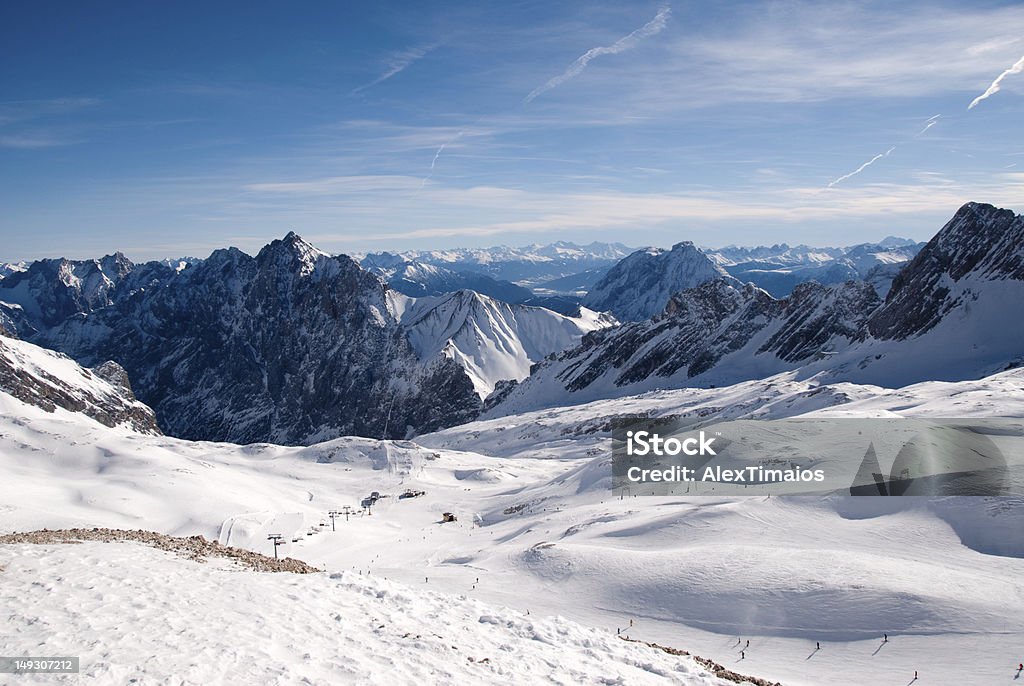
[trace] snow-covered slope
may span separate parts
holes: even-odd
[[[152,435],[160,433],[152,410],[135,399],[126,372],[114,362],[106,362],[94,370],[84,369],[68,357],[0,334],[0,391],[52,413],[57,407],[83,414],[109,427],[121,426]]]
[[[585,333],[615,324],[612,318],[583,308],[579,317],[567,317],[546,309],[505,303],[471,291],[460,291],[442,296],[411,300],[403,308],[401,323],[408,333],[409,340],[421,359],[429,360],[439,355],[453,359],[467,371],[481,399],[490,394],[498,382],[505,380],[520,380],[528,376],[531,365],[549,355],[576,345]]]
[[[0,545],[0,597],[8,621],[19,626],[18,633],[0,633],[0,651],[7,655],[67,654],[73,641],[82,673],[67,678],[68,683],[323,684],[501,683],[505,684],[572,683],[673,684],[692,686],[724,686],[733,683],[714,677],[691,657],[677,656],[557,617],[534,617],[464,597],[431,592],[392,581],[345,572],[306,575],[272,574],[238,570],[222,562],[200,564],[132,543],[112,544],[90,542],[77,545]]]
[[[668,251],[656,248],[637,251],[622,260],[592,287],[582,303],[593,310],[610,312],[622,321],[634,321],[643,320],[663,311],[670,297],[676,293],[715,279],[732,280],[727,273],[690,242],[680,242]]]
[[[473,680],[481,668],[485,679],[591,681],[590,674],[622,675],[622,683],[668,680],[701,672],[667,670],[656,653],[640,661],[616,635],[687,649],[732,668],[795,686],[907,682],[916,668],[931,684],[1000,683],[1019,650],[1024,552],[1024,502],[1019,498],[617,498],[608,489],[608,417],[630,412],[790,416],[811,410],[904,413],[955,414],[961,402],[989,413],[1022,417],[1023,372],[1014,370],[981,382],[931,383],[895,391],[841,384],[816,387],[789,375],[727,388],[669,391],[470,424],[405,442],[345,438],[305,448],[198,443],[109,429],[60,407],[50,414],[0,392],[0,530],[108,526],[204,536],[269,554],[268,532],[286,536],[281,552],[328,570],[328,575],[270,576],[179,560],[136,546],[85,544],[52,548],[0,546],[0,591],[21,631],[0,632],[3,651],[90,635],[94,640],[81,648],[86,673],[119,678],[193,675],[198,682],[232,677],[179,662],[185,649],[252,656],[258,666],[276,664],[283,683],[341,673],[371,684],[437,676],[444,659],[455,678]],[[326,511],[355,505],[373,489],[386,495],[366,514],[329,524]],[[125,655],[121,636],[144,634]],[[421,497],[397,499],[406,488],[426,491]],[[442,525],[441,512],[455,512],[459,521]],[[1005,553],[981,552],[994,539]],[[331,662],[346,650],[354,651],[346,663]]]

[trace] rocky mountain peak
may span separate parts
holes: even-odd
[[[718,265],[688,240],[676,244],[668,251],[658,248],[639,250],[622,259],[592,288],[582,303],[593,310],[612,312],[621,321],[636,321],[646,319],[663,311],[671,297],[676,293],[715,279],[734,280]]]
[[[985,281],[1024,280],[1024,217],[988,204],[971,202],[962,206],[949,221],[894,278],[885,302],[870,322],[871,334],[883,339],[905,338],[926,332],[938,323],[946,312],[974,296]]]
[[[331,258],[328,254],[316,248],[293,231],[289,231],[282,239],[276,239],[260,250],[256,257],[257,265],[263,266],[271,263],[297,275],[306,276],[312,273],[315,269],[318,261],[325,258]]]

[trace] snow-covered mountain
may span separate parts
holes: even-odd
[[[393,292],[346,256],[330,257],[291,233],[251,257],[236,249],[218,250],[200,264],[174,273],[157,287],[142,289],[88,314],[71,316],[32,339],[68,354],[89,366],[113,358],[125,367],[140,398],[155,410],[163,428],[172,435],[213,440],[307,443],[327,437],[348,434],[399,437],[473,418],[481,405],[469,378],[454,361],[440,357],[421,364],[393,310]]]
[[[482,273],[462,272],[433,264],[406,259],[391,253],[370,253],[359,262],[361,266],[379,277],[395,290],[411,297],[435,296],[462,290],[471,290],[510,303],[521,303],[534,296],[530,290],[509,282],[496,279]]]
[[[798,368],[807,376],[822,373],[831,378],[894,387],[931,379],[952,380],[976,378],[1022,362],[1024,355],[1020,346],[1024,331],[1024,218],[988,205],[967,203],[896,277],[884,303],[867,282],[855,281],[833,286],[808,283],[799,285],[788,298],[779,300],[751,285],[741,287],[722,279],[676,294],[659,317],[584,336],[581,344],[539,364],[522,384],[505,387],[489,401],[497,414],[630,394],[660,387],[723,385]]]
[[[51,413],[57,408],[82,414],[108,427],[124,427],[144,434],[159,434],[155,416],[150,408],[136,400],[124,370],[116,363],[108,361],[91,370],[83,368],[67,356],[0,334],[0,392]]]
[[[447,267],[452,270],[487,274],[496,279],[510,281],[525,286],[536,286],[550,280],[584,272],[595,268],[610,267],[633,250],[619,243],[605,243],[595,242],[585,245],[561,241],[546,245],[534,244],[520,247],[499,246],[490,248],[408,251],[399,254],[405,260]]]
[[[563,316],[547,309],[506,303],[472,291],[459,291],[439,296],[407,300],[403,307],[400,322],[408,332],[409,340],[421,359],[429,360],[439,356],[453,359],[464,368],[472,380],[475,389],[482,399],[487,397],[501,381],[522,379],[528,376],[531,365],[549,355],[576,345],[585,333],[613,325],[615,321],[610,317],[583,308],[578,317]]]
[[[542,407],[581,402],[663,388],[716,385],[769,376],[864,338],[867,318],[881,302],[871,286],[861,281],[825,287],[815,282],[801,284],[788,299],[778,300],[751,284],[740,285],[729,279],[716,279],[672,296],[663,314],[650,320],[631,322],[617,328],[590,334],[577,346],[540,363],[521,384],[504,386],[488,403],[496,407],[491,414],[511,413]]]
[[[598,311],[608,311],[622,321],[636,321],[646,319],[664,310],[669,299],[673,294],[715,279],[733,280],[724,270],[690,242],[682,242],[673,246],[671,250],[652,248],[636,251],[620,261],[592,287],[582,302],[585,306]]]
[[[613,324],[614,320],[566,302],[571,318],[542,308],[508,304],[467,291],[411,299],[393,291],[345,256],[330,257],[291,234],[252,258],[235,249],[216,251],[210,258],[174,265],[157,262],[135,265],[119,254],[89,261],[43,260],[1,282],[0,326],[44,346],[67,353],[88,366],[113,358],[126,367],[140,396],[155,409],[163,427],[173,435],[205,439],[302,443],[343,433],[402,436],[472,418],[497,383],[525,378],[533,362],[579,342],[584,333]],[[450,270],[381,253],[370,264],[381,278],[441,293],[471,283],[516,296],[531,297],[529,290],[479,274],[458,274]]]
[[[0,280],[11,274],[17,272],[24,271],[28,266],[27,262],[22,261],[20,262],[0,262]]]
[[[198,264],[203,260],[200,258],[189,256],[184,256],[179,258],[170,258],[159,260],[158,262],[163,265],[171,268],[176,271],[180,271],[191,266]]]
[[[705,249],[710,258],[739,280],[753,283],[776,297],[786,297],[798,284],[813,280],[825,285],[835,284],[854,279],[865,279],[874,268],[902,264],[912,259],[924,244],[889,236],[883,243],[868,243],[836,248],[832,247],[818,248],[802,245],[791,247],[786,244],[750,248],[731,246],[715,250]]]
[[[33,333],[56,325],[73,315],[86,314],[107,306],[139,289],[161,282],[174,274],[174,270],[156,261],[136,265],[119,252],[98,259],[90,260],[46,259],[33,262],[23,270],[14,272],[0,281],[0,316],[5,315],[14,324],[19,336],[28,337]]]

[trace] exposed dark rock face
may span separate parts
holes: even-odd
[[[864,282],[850,281],[844,284],[829,287],[813,282],[798,285],[785,301],[784,319],[772,336],[757,352],[762,353],[773,353],[786,362],[798,362],[809,359],[822,352],[830,352],[825,349],[832,341],[855,342],[864,340],[867,334],[865,325],[871,313],[882,303],[872,286]]]
[[[643,322],[636,322],[614,329],[589,334],[579,347],[555,357],[564,365],[558,375],[569,391],[581,390],[600,378],[614,372],[616,387],[634,384],[653,376],[670,377],[684,371],[687,378],[696,377],[712,369],[727,355],[748,348],[751,355],[773,355],[786,362],[798,362],[812,357],[837,338],[846,341],[862,339],[864,320],[880,302],[872,287],[861,281],[828,287],[813,282],[799,285],[790,298],[779,301],[749,283],[738,287],[728,280],[715,280],[673,296],[662,316]]]
[[[147,288],[140,288],[100,309],[74,315],[37,336],[42,344],[67,352],[87,365],[113,358],[126,369],[140,398],[153,407],[168,434],[191,439],[304,444],[344,434],[399,438],[411,433],[436,429],[476,417],[481,404],[462,368],[447,358],[420,364],[393,313],[386,286],[346,256],[330,257],[293,235],[273,242],[253,258],[236,249],[217,250],[206,260]]]
[[[872,335],[881,339],[902,339],[926,332],[937,324],[945,314],[962,303],[965,295],[949,297],[954,286],[969,276],[976,280],[1024,280],[1024,217],[1016,215],[1011,211],[979,203],[967,203],[962,208],[893,280],[884,305],[872,318],[869,326]]]

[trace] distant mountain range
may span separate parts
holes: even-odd
[[[619,243],[606,243],[594,242],[585,246],[569,242],[556,242],[548,245],[535,244],[516,248],[504,246],[474,249],[407,251],[397,254],[405,261],[444,267],[452,271],[484,274],[500,281],[509,281],[525,287],[537,286],[554,279],[573,275],[597,268],[610,267],[633,250]],[[362,258],[361,263],[375,265],[385,253],[371,253]]]
[[[435,296],[462,290],[471,290],[510,303],[522,303],[535,297],[531,290],[507,281],[496,279],[486,274],[468,271],[458,271],[434,264],[412,260],[391,253],[383,252],[368,255],[361,260],[361,266],[377,276],[398,292],[414,297]]]
[[[628,312],[620,306],[615,314],[621,319],[643,319],[660,311],[670,294],[696,283],[702,273],[715,268],[744,282],[751,282],[776,297],[785,297],[799,284],[813,280],[826,285],[867,278],[885,293],[894,267],[911,259],[924,244],[890,236],[881,242],[822,248],[781,244],[753,247],[698,248],[686,241],[669,250],[658,248],[630,249],[619,243],[595,243],[585,246],[562,242],[546,246],[500,247],[477,249],[370,253],[359,260],[362,266],[384,279],[395,289],[411,296],[434,295],[468,288],[508,302],[538,304],[570,315],[580,303],[592,308],[615,310],[613,301],[624,280],[654,284],[667,292],[656,293],[644,292],[641,303],[630,304]],[[680,246],[689,246],[684,264]],[[694,270],[689,279],[682,272]],[[666,272],[665,281],[657,275]]]
[[[776,297],[786,297],[799,284],[814,280],[825,285],[836,284],[850,280],[873,279],[883,296],[888,287],[886,276],[894,265],[900,265],[912,259],[925,244],[891,236],[878,243],[867,243],[837,248],[816,248],[804,245],[791,247],[786,244],[745,248],[732,246],[719,249],[705,249],[704,252],[727,272],[741,281],[753,283]]]

